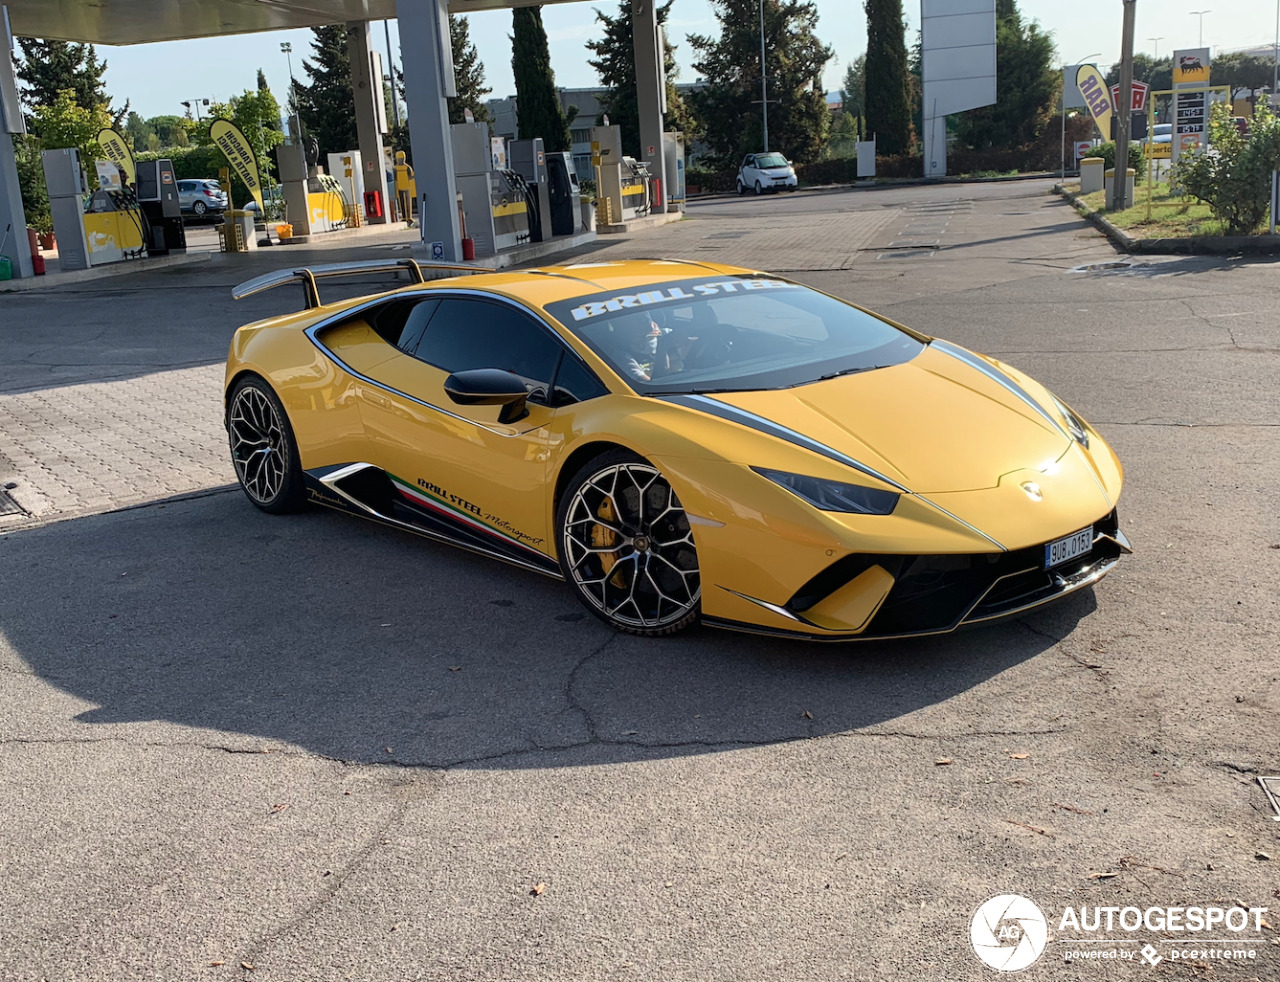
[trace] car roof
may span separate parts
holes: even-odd
[[[610,262],[589,262],[549,266],[532,269],[463,275],[432,280],[427,283],[403,288],[395,293],[428,292],[440,289],[458,289],[486,292],[512,299],[527,305],[542,308],[560,301],[612,291],[624,292],[679,280],[755,274],[759,271],[729,265],[676,260],[644,259]]]

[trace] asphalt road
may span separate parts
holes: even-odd
[[[545,980],[962,980],[995,977],[970,948],[970,916],[992,894],[1025,894],[1050,915],[1050,941],[1026,979],[1280,979],[1280,934],[1261,928],[1252,961],[1174,961],[1172,936],[1141,930],[1113,947],[1134,953],[1147,941],[1166,959],[1159,966],[1067,957],[1056,917],[1068,906],[1263,905],[1280,928],[1280,831],[1254,778],[1279,773],[1280,439],[1275,386],[1280,348],[1280,267],[1274,261],[1180,258],[1100,270],[1120,257],[1036,181],[709,200],[678,225],[606,243],[583,254],[748,257],[922,329],[997,356],[1035,375],[1101,429],[1127,466],[1121,520],[1137,551],[1096,589],[1014,622],[927,641],[825,648],[705,630],[655,642],[615,634],[584,613],[563,585],[326,511],[274,519],[200,477],[187,494],[124,510],[42,521],[0,536],[0,862],[0,979]],[[218,261],[91,289],[0,297],[0,394],[61,400],[104,380],[138,389],[138,409],[156,378],[218,366],[234,325],[287,305],[281,296],[235,310],[225,291],[246,269]],[[163,461],[138,466],[140,488]],[[198,386],[179,398],[217,400]]]

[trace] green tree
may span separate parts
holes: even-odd
[[[902,4],[901,0],[865,0],[864,7],[867,18],[867,51],[865,57],[866,128],[868,134],[877,140],[877,153],[884,155],[908,153],[914,143],[909,100],[909,77]]]
[[[312,28],[312,60],[303,60],[303,68],[311,83],[297,84],[298,115],[306,133],[316,138],[322,155],[331,152],[340,152],[358,147],[358,139],[346,28],[343,24]]]
[[[1241,136],[1234,122],[1232,109],[1228,104],[1218,103],[1210,108],[1209,137],[1213,152],[1185,153],[1174,167],[1171,180],[1188,194],[1209,204],[1214,215],[1226,223],[1228,234],[1248,234],[1258,229],[1268,211],[1272,172],[1280,168],[1280,121],[1265,102],[1257,108],[1246,137]]]
[[[757,0],[711,0],[720,29],[719,38],[692,34],[687,38],[696,55],[694,69],[708,84],[690,98],[715,163],[722,167],[735,166],[743,153],[765,149],[760,104],[761,55],[759,17],[761,8]],[[764,0],[765,68],[768,78],[769,145],[800,164],[819,160],[825,148],[830,119],[822,83],[823,72],[834,51],[819,41],[816,31],[818,16],[816,5],[806,0]]]
[[[997,100],[995,104],[968,111],[960,115],[957,127],[958,139],[973,150],[1012,149],[1025,146],[1035,141],[1055,115],[1058,101],[1060,73],[1053,69],[1054,47],[1051,35],[1042,31],[1035,21],[1024,21],[1015,0],[997,0]]]
[[[513,13],[513,58],[512,63],[517,102],[517,126],[521,140],[542,137],[546,151],[551,152],[569,150],[571,146],[569,127],[557,93],[540,6],[514,8]]]
[[[230,120],[243,132],[254,153],[264,184],[271,182],[274,171],[274,160],[271,151],[284,141],[284,135],[279,129],[280,108],[278,103],[269,89],[245,90],[242,95],[234,97],[226,104],[217,103],[211,106],[208,118],[209,123],[218,118]],[[203,146],[212,144],[207,124],[200,132],[199,144]]]
[[[161,147],[185,147],[191,144],[191,136],[197,125],[195,121],[182,116],[172,115],[167,115],[148,118],[145,123],[156,135]]]
[[[36,106],[33,116],[33,131],[38,137],[42,149],[75,148],[79,150],[82,164],[91,187],[96,188],[97,178],[93,162],[102,154],[96,137],[101,130],[112,125],[112,118],[107,108],[100,104],[87,109],[76,103],[73,90],[67,89],[60,91],[53,103]]]
[[[601,102],[602,111],[609,116],[611,124],[619,125],[624,153],[639,157],[641,145],[635,57],[634,53],[632,7],[630,0],[620,0],[618,11],[613,17],[595,8],[596,20],[603,25],[604,37],[586,42],[586,47],[596,56],[587,63],[596,70],[601,82],[608,90]],[[691,133],[695,130],[694,119],[674,83],[679,70],[674,57],[675,45],[665,45],[664,65],[667,109],[664,118],[664,130]],[[660,26],[667,21],[671,6],[669,1],[657,7],[657,18]]]
[[[110,119],[106,126],[119,125],[128,113],[129,104],[117,111],[112,109],[110,97],[106,95],[104,77],[108,62],[99,59],[94,45],[54,40],[18,38],[23,60],[16,67],[15,74],[22,83],[22,98],[31,110],[41,105],[50,106],[57,102],[61,91],[70,90],[75,105],[90,109],[101,108],[108,112]]]
[[[865,78],[866,66],[866,57],[865,52],[848,64],[843,78],[841,92],[842,108],[856,120],[863,116],[865,112],[866,94]]]
[[[457,96],[448,100],[449,123],[461,123],[465,121],[465,110],[470,109],[476,121],[491,122],[484,98],[493,90],[485,85],[485,71],[476,48],[469,35],[469,25],[467,17],[450,15],[449,19],[450,35]]]
[[[1170,57],[1155,59],[1144,53],[1135,53],[1133,64],[1133,79],[1147,83],[1154,90],[1166,90],[1171,88],[1172,62]],[[1121,64],[1117,62],[1104,74],[1108,85],[1118,85]],[[1213,84],[1223,84],[1216,81]]]
[[[833,119],[829,134],[825,156],[829,158],[847,158],[856,156],[856,146],[858,139],[857,123],[855,117],[847,111],[840,111]]]
[[[134,149],[139,150],[147,149],[150,138],[155,136],[155,130],[137,112],[130,112],[125,123],[124,134],[131,143]]]

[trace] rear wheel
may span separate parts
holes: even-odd
[[[228,404],[228,433],[232,460],[240,485],[251,502],[262,510],[273,513],[283,513],[299,509],[304,501],[302,470],[294,436],[282,405],[268,384],[257,376],[249,376],[237,383]]]
[[[670,484],[654,465],[627,451],[611,451],[590,462],[573,477],[558,507],[557,522],[562,570],[586,608],[619,631],[646,636],[670,635],[693,624],[699,616],[701,588],[696,549],[688,519]]]

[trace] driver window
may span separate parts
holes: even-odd
[[[564,349],[545,329],[519,310],[502,303],[458,298],[442,299],[416,349],[417,358],[449,373],[482,368],[497,368],[511,371],[522,379],[533,395],[539,388],[544,395],[554,375]]]

